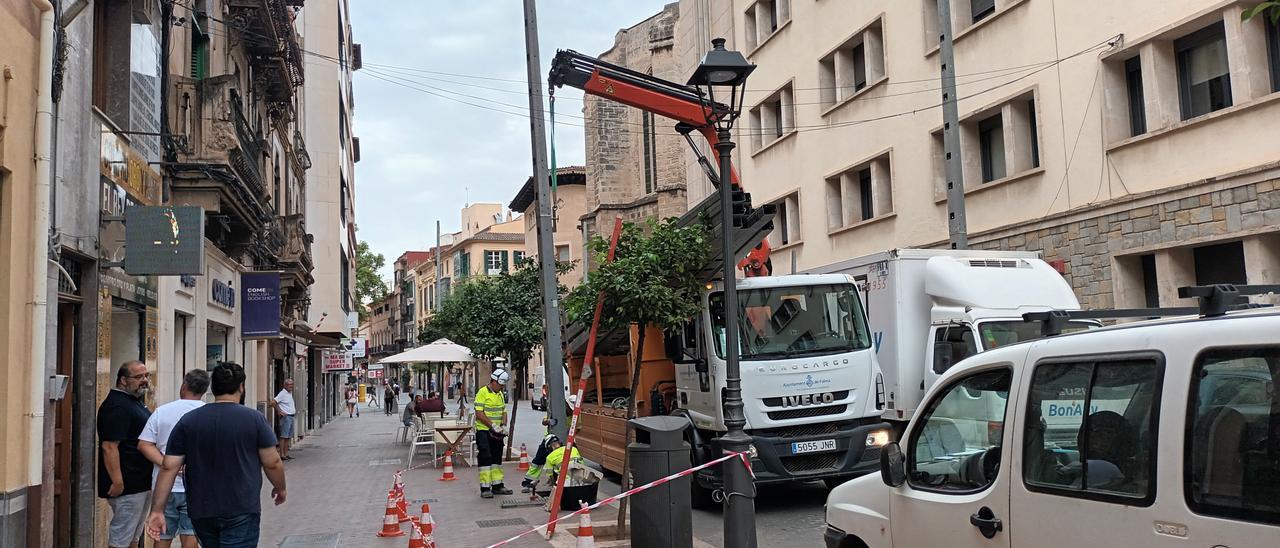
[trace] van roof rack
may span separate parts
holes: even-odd
[[[1049,337],[1059,335],[1071,320],[1094,319],[1147,318],[1192,315],[1204,317],[1215,317],[1224,315],[1227,311],[1268,307],[1272,305],[1247,302],[1248,295],[1280,294],[1280,284],[1239,285],[1231,284],[1217,284],[1213,285],[1179,287],[1178,294],[1180,298],[1198,298],[1198,307],[1175,307],[1085,310],[1056,310],[1026,313],[1022,316],[1026,322],[1040,321],[1042,328],[1042,336]]]

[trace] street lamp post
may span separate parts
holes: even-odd
[[[719,194],[721,201],[721,222],[726,363],[726,387],[723,405],[727,432],[720,439],[721,450],[726,453],[744,452],[750,448],[751,439],[743,430],[746,423],[742,398],[739,357],[738,309],[736,286],[736,261],[734,245],[734,218],[732,210],[732,193],[735,182],[732,170],[731,152],[736,145],[732,142],[731,128],[741,112],[746,78],[755,68],[740,52],[726,50],[724,38],[717,38],[688,82],[701,92],[708,126],[714,126],[717,138],[714,145],[719,157]],[[732,459],[722,465],[724,480],[724,537],[726,546],[753,548],[757,545],[754,516],[754,485],[745,461]],[[728,91],[727,104],[716,102],[715,93],[717,88]]]

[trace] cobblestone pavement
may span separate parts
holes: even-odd
[[[360,418],[339,417],[294,446],[294,459],[285,464],[289,499],[283,506],[273,507],[264,481],[261,546],[289,548],[354,547],[406,547],[409,537],[379,538],[374,535],[380,530],[393,472],[407,466],[409,448],[395,439],[400,417],[383,415],[379,409],[364,409]],[[428,465],[404,474],[410,510],[416,514],[423,501],[429,502],[436,525],[435,538],[441,547],[485,547],[545,522],[548,514],[540,507],[501,509],[499,499],[479,499],[475,468],[456,465],[457,482],[440,482],[441,470]],[[757,500],[757,531],[760,546],[822,546],[823,506],[827,492],[820,482],[761,487]],[[694,510],[693,523],[697,545],[723,545],[721,510]],[[515,433],[518,446],[523,441],[532,453],[545,429],[539,424],[543,413],[530,409],[528,402],[520,402]],[[617,515],[616,506],[605,506],[592,511],[593,523],[611,522]],[[543,547],[552,545],[535,534],[515,542],[513,546]],[[514,462],[506,464],[507,485],[518,492],[519,475]],[[609,477],[600,486],[600,498],[618,493],[617,477]],[[567,524],[576,527],[576,517]]]
[[[380,410],[363,408],[361,418],[339,417],[297,444],[291,453],[297,458],[286,463],[288,501],[280,507],[272,506],[268,489],[264,486],[261,547],[281,546],[404,547],[409,537],[379,538],[374,535],[381,527],[387,494],[395,471],[407,466],[409,447],[396,441],[395,431],[399,425],[399,415],[385,416]],[[501,509],[501,497],[489,500],[480,499],[475,467],[454,466],[458,481],[440,482],[441,470],[430,465],[404,473],[406,494],[411,512],[416,514],[423,501],[428,502],[436,524],[435,537],[440,547],[484,547],[545,522],[547,513],[539,507]],[[517,442],[527,443],[531,453],[542,436],[541,413],[530,409],[527,402],[520,402],[515,433]],[[514,461],[506,466],[507,485],[518,492],[519,476]],[[550,546],[535,534],[512,545],[516,546]],[[600,508],[592,513],[596,520],[611,519],[617,511]],[[415,456],[414,466],[418,466],[421,460]]]

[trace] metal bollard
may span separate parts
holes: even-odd
[[[676,548],[692,548],[691,477],[686,476],[633,495],[631,510],[630,538],[632,546],[660,546]],[[684,431],[692,426],[686,417],[654,416],[632,419],[629,423],[636,433],[636,441],[628,445],[629,456],[636,485],[642,485],[690,468],[690,445],[684,441]]]

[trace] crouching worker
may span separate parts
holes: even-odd
[[[538,466],[538,473],[532,477],[526,475],[526,480],[529,490],[536,490],[538,483],[546,483],[548,490],[556,484],[561,466],[565,458],[565,448],[556,435],[550,434],[544,440],[540,448],[540,452],[545,448],[547,452],[543,463]],[[583,459],[576,446],[571,449],[570,464],[583,465]],[[530,473],[534,470],[532,463]]]

